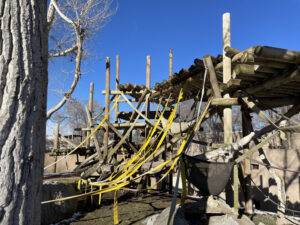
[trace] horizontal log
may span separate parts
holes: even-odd
[[[118,102],[118,103],[122,103],[127,102],[126,100],[122,99],[121,98]],[[136,102],[139,100],[133,99],[129,99],[130,102]],[[116,102],[116,100],[111,101],[114,102]]]
[[[212,102],[211,104],[215,106],[226,106],[239,105],[238,98],[215,98],[211,100],[213,101]]]
[[[267,67],[260,65],[253,65],[254,67],[254,71],[257,72],[268,73],[272,74],[276,74],[280,72],[281,70],[279,69]]]
[[[257,46],[255,49],[254,54],[255,52],[255,56],[269,60],[277,61],[282,62],[286,62],[296,64],[300,64],[300,52],[284,49],[277,48],[273,47],[263,46]]]
[[[294,64],[292,64],[284,62],[280,62],[272,61],[265,59],[260,58],[256,58],[255,61],[255,65],[259,65],[265,67],[276,69],[288,69],[294,66]]]
[[[283,74],[279,75],[268,80],[253,87],[247,88],[245,91],[249,94],[254,94],[258,92],[272,90],[272,89],[280,86],[286,83],[292,82],[294,80],[299,79],[300,72],[300,68],[299,66],[296,70],[287,72]]]
[[[119,112],[118,117],[118,118],[126,120],[130,120],[129,119],[131,116],[133,112]],[[156,111],[150,111],[148,117],[148,119],[154,119],[156,114]],[[164,116],[169,117],[170,115],[170,111],[165,111]],[[141,113],[144,115],[146,115],[146,112],[144,111]]]
[[[115,123],[111,124],[116,128],[119,129],[126,129],[131,127],[134,123],[130,123],[126,122],[124,123]],[[145,128],[145,127],[147,123],[143,122],[137,122],[134,127],[137,128]]]
[[[124,91],[126,92],[122,92],[127,95],[138,94],[142,94],[143,92],[144,91],[139,91],[135,92],[131,91]],[[117,90],[110,90],[109,93],[111,95],[121,95],[121,91]],[[103,96],[104,94],[105,96],[106,92],[104,89],[102,92]]]
[[[231,58],[232,57],[236,55],[241,52],[240,50],[233,48],[232,48],[228,46],[226,47],[225,47],[224,51],[226,52],[226,56]]]
[[[280,107],[285,106],[299,104],[299,101],[300,103],[299,97],[283,97],[281,98],[258,98],[257,101],[258,99],[257,105],[261,108],[265,110],[265,109],[272,108]]]

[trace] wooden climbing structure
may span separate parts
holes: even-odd
[[[289,119],[300,111],[300,52],[272,47],[264,46],[255,46],[242,51],[231,47],[230,34],[230,14],[226,13],[223,17],[223,54],[215,57],[206,55],[199,59],[195,59],[193,65],[176,73],[172,74],[172,66],[173,52],[169,53],[169,78],[150,87],[151,58],[147,55],[146,74],[146,85],[139,85],[128,83],[119,85],[119,55],[116,59],[116,84],[115,89],[110,89],[110,59],[106,58],[106,89],[102,92],[105,96],[105,109],[101,124],[94,124],[95,115],[91,115],[92,107],[87,108],[87,113],[89,120],[88,127],[83,129],[85,133],[80,144],[75,144],[68,137],[60,137],[71,147],[67,154],[75,153],[79,149],[86,152],[86,158],[77,165],[75,171],[80,172],[84,183],[98,172],[98,179],[89,180],[91,187],[89,193],[80,194],[80,197],[94,195],[125,188],[146,189],[140,185],[146,180],[146,175],[155,177],[160,181],[168,177],[169,181],[164,183],[164,190],[168,182],[169,191],[172,191],[172,170],[177,167],[177,162],[193,140],[193,135],[199,131],[201,123],[206,119],[214,115],[218,115],[223,124],[224,136],[224,142],[219,145],[212,151],[202,153],[199,157],[203,160],[214,161],[220,156],[224,156],[225,162],[233,162],[233,206],[236,211],[239,206],[238,196],[239,182],[245,196],[245,209],[248,214],[252,214],[253,205],[251,199],[251,171],[249,157],[253,152],[258,151],[263,162],[268,163],[262,147],[277,135],[284,136],[283,132],[300,132],[299,123]],[[199,115],[188,122],[180,122],[175,121],[176,108],[179,103],[191,99],[197,102],[202,102],[206,107]],[[233,144],[232,129],[232,106],[240,106],[242,117],[243,138]],[[278,108],[276,107],[290,106],[289,110],[277,121],[273,121],[263,110]],[[255,113],[270,125],[254,132],[252,125],[250,113]],[[277,183],[278,191],[278,198],[281,203],[285,202],[284,195],[279,178],[270,167],[270,172]],[[132,136],[137,130],[141,131],[145,141],[139,145],[132,141]],[[131,106],[133,111],[119,112],[119,105],[123,102]],[[96,132],[99,128],[104,130],[103,145],[97,141]],[[115,116],[112,123],[108,118],[114,108]],[[93,85],[91,85],[90,100],[90,107],[93,100]],[[281,212],[285,211],[285,205],[280,203],[279,208]],[[254,141],[256,146],[249,148],[249,142]],[[54,146],[58,150],[58,141]],[[112,143],[108,143],[110,139],[114,139]],[[200,144],[210,144],[204,142]]]

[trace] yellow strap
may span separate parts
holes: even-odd
[[[102,121],[99,124],[83,141],[75,148],[63,157],[53,163],[50,164],[45,167],[44,166],[44,170],[54,165],[74,152],[84,144],[99,128],[100,130],[100,128],[105,121],[109,116],[109,115],[113,110],[118,102],[120,98],[120,96],[118,96],[115,103],[111,109],[108,114],[106,114]]]
[[[98,203],[100,207],[102,196],[101,189],[102,191],[102,185],[99,186],[99,192],[100,190],[99,195],[99,202]]]
[[[115,180],[119,180],[121,179],[132,170],[133,167],[132,167],[125,172],[125,173],[120,176],[121,172],[128,168],[139,156],[140,158],[140,156],[145,148],[147,147],[159,124],[166,108],[167,108],[168,103],[171,96],[170,94],[165,105],[162,113],[155,125],[150,135],[146,141],[142,146],[136,155],[137,156],[132,157],[128,162],[114,177],[118,176],[119,177]],[[140,160],[134,165],[135,166]]]
[[[181,162],[181,167],[180,165],[181,172],[182,188],[182,192],[181,201],[180,205],[183,205],[186,199],[187,192],[186,187],[186,179],[185,168],[185,164],[182,160]]]
[[[121,149],[123,157],[124,162],[126,162],[125,153],[124,152],[124,148],[122,146]]]
[[[170,126],[175,116],[176,111],[179,103],[182,98],[183,93],[181,89],[181,91],[179,95],[177,103],[168,120],[166,130],[164,127],[163,131],[164,130],[163,134],[158,143],[155,150],[143,161],[138,165],[129,173],[130,170],[127,171],[119,177],[115,179],[118,181],[121,180],[123,177],[123,180],[132,176],[139,168],[155,154],[161,145],[165,138],[171,126]],[[143,155],[139,160],[139,161],[143,159],[147,155]],[[127,174],[129,175],[126,176],[126,174]],[[125,176],[125,179],[124,177]]]
[[[117,203],[118,205],[117,198],[117,191],[116,189],[114,196],[114,207],[113,211],[114,217],[114,224],[116,224],[114,225],[119,224],[118,213],[118,208]]]
[[[93,195],[91,195],[91,202],[93,205]],[[91,185],[91,191],[93,191],[93,185]]]
[[[78,183],[77,188],[80,192],[81,190],[81,180],[82,179],[78,180]]]

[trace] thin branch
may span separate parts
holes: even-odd
[[[75,45],[69,48],[64,50],[64,51],[53,54],[50,54],[49,53],[48,58],[52,58],[56,57],[65,56],[70,53],[73,52],[78,49],[78,45]]]

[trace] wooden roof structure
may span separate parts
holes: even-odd
[[[232,61],[232,79],[225,84],[222,82],[223,76],[223,57],[220,55],[216,57],[211,57],[219,86],[221,92],[228,93],[233,97],[239,97],[244,93],[260,100],[263,109],[295,104],[299,101],[298,97],[300,93],[300,52],[272,47],[264,46],[257,46],[241,51],[228,47],[225,49],[226,55],[230,57]],[[185,100],[196,98],[199,96],[199,91],[202,87],[205,70],[205,66],[203,60],[195,59],[193,65],[188,69],[183,69],[176,73],[169,79],[156,84],[152,88],[151,101],[157,101],[161,97],[167,98],[171,92],[173,96],[178,96],[181,87],[186,86],[184,97]],[[145,87],[144,85],[135,85],[127,83],[124,85],[120,85],[120,90],[131,93],[132,97],[138,98]],[[206,80],[205,89],[205,97],[211,96],[212,92],[208,80]],[[206,78],[209,79],[209,73]]]

